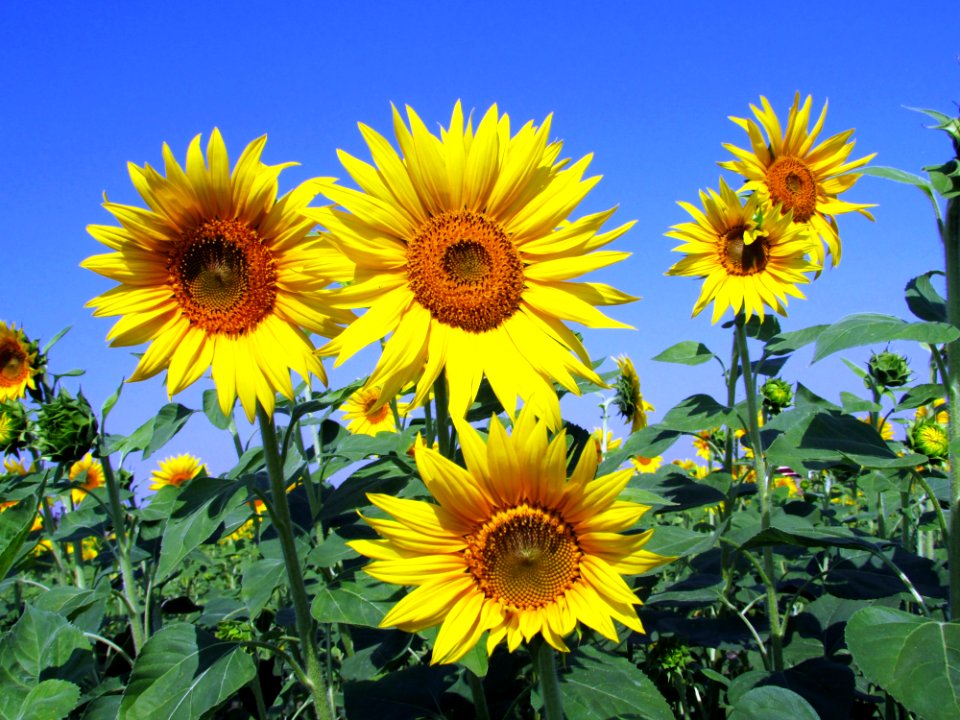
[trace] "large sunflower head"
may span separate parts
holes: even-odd
[[[750,105],[757,121],[734,117],[730,119],[748,133],[751,149],[743,149],[731,144],[723,144],[737,159],[719,163],[721,167],[737,172],[747,179],[746,188],[754,190],[771,204],[780,206],[783,213],[791,212],[794,223],[809,224],[826,245],[834,266],[840,262],[842,248],[834,216],[854,211],[873,219],[867,209],[873,205],[852,203],[840,200],[838,196],[853,186],[860,174],[853,171],[866,165],[875,154],[847,162],[854,147],[851,129],[833,136],[814,146],[825,121],[827,102],[813,128],[809,128],[812,98],[808,96],[802,106],[797,92],[784,131],[768,99],[761,97],[762,109]],[[813,247],[821,267],[825,259],[822,245],[818,243]]]
[[[588,442],[570,478],[566,474],[566,437],[562,430],[549,441],[546,423],[535,419],[532,410],[525,405],[510,436],[496,418],[492,419],[487,442],[465,421],[457,421],[466,469],[422,445],[415,454],[418,471],[437,504],[378,494],[368,495],[370,501],[392,518],[363,518],[381,535],[381,539],[351,541],[351,547],[373,560],[365,571],[384,582],[417,587],[389,611],[380,624],[414,632],[440,624],[431,662],[454,663],[472,648],[486,631],[488,652],[505,639],[510,650],[540,634],[554,649],[568,650],[563,640],[580,622],[613,641],[618,638],[613,620],[641,633],[643,629],[634,607],[641,603],[622,576],[642,573],[671,560],[642,549],[653,531],[625,534],[649,508],[617,498],[635,472],[631,467],[596,478],[598,455]]]
[[[150,490],[157,490],[167,486],[179,487],[201,474],[206,472],[206,468],[197,457],[187,454],[175,455],[160,461],[158,469],[152,471]]]
[[[0,402],[19,399],[24,397],[28,388],[33,390],[36,386],[34,377],[40,372],[37,366],[37,353],[31,346],[22,329],[17,329],[16,324],[12,322],[9,326],[0,320]]]
[[[760,196],[754,192],[745,201],[720,178],[720,194],[711,190],[699,193],[703,210],[683,201],[679,203],[696,220],[674,226],[665,235],[683,241],[673,250],[687,254],[667,271],[667,275],[701,277],[704,282],[692,315],[697,315],[709,302],[714,301],[712,322],[717,322],[729,306],[737,313],[742,310],[748,319],[754,312],[764,318],[764,305],[782,314],[786,314],[787,296],[804,297],[796,285],[810,282],[804,273],[818,270],[819,266],[806,259],[818,244],[804,225],[793,223],[791,213],[783,214],[777,209],[762,205]]]
[[[344,412],[344,419],[348,421],[347,429],[353,433],[375,436],[380,432],[395,432],[397,428],[392,409],[389,404],[381,403],[382,389],[374,386],[365,385],[350,395],[348,399],[339,409]],[[408,404],[398,404],[398,415],[404,416],[409,408]]]
[[[602,233],[598,232],[613,210],[569,220],[571,213],[600,178],[584,176],[590,157],[571,163],[558,159],[562,143],[549,141],[550,118],[538,127],[530,121],[514,133],[508,116],[491,107],[475,127],[457,102],[448,128],[432,135],[412,108],[407,110],[409,126],[394,108],[394,125],[400,153],[370,127],[359,126],[373,157],[373,166],[340,151],[340,159],[360,190],[329,184],[322,191],[341,208],[313,208],[306,214],[326,227],[335,243],[356,268],[350,285],[334,293],[333,302],[344,308],[367,308],[366,313],[320,351],[342,362],[361,348],[390,336],[369,382],[382,388],[382,404],[410,382],[418,383],[414,404],[421,404],[440,373],[445,369],[451,414],[462,418],[474,399],[484,374],[507,412],[513,415],[519,397],[555,428],[561,422],[554,382],[578,393],[574,374],[601,384],[581,343],[564,322],[572,321],[591,327],[627,327],[604,316],[597,308],[635,299],[604,284],[572,282],[587,272],[625,259],[628,252],[596,251],[624,233],[632,223]]]
[[[317,195],[320,180],[306,181],[278,200],[278,174],[292,163],[270,166],[260,162],[266,136],[249,143],[232,170],[219,130],[213,130],[204,157],[198,135],[189,146],[185,168],[181,168],[166,143],[163,147],[166,177],[148,165],[129,164],[130,177],[149,209],[106,202],[103,206],[115,216],[121,226],[90,225],[88,232],[115,252],[89,257],[82,265],[121,284],[88,302],[98,316],[121,316],[108,335],[112,345],[135,345],[150,342],[130,380],[143,380],[167,369],[167,391],[171,396],[189,386],[211,367],[222,410],[228,413],[237,395],[251,420],[258,402],[271,413],[277,392],[292,398],[291,368],[307,379],[311,373],[325,380],[324,371],[304,330],[331,336],[351,314],[326,307],[317,291],[342,276],[343,261],[321,238],[307,236],[313,224],[299,212]]]

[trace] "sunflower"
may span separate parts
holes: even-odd
[[[548,443],[547,422],[536,419],[529,404],[520,411],[511,436],[494,416],[486,444],[467,422],[457,419],[466,470],[423,445],[415,453],[418,471],[437,504],[378,494],[368,494],[369,501],[393,517],[389,519],[363,517],[383,538],[351,541],[352,548],[375,561],[366,566],[366,572],[382,582],[417,586],[388,612],[380,624],[413,633],[440,624],[431,663],[453,663],[466,654],[487,631],[487,652],[506,639],[510,652],[539,633],[556,650],[568,650],[563,640],[580,622],[615,642],[618,638],[613,619],[638,632],[644,631],[634,607],[641,603],[621,576],[643,573],[672,559],[642,550],[652,531],[621,535],[642,516],[648,507],[616,499],[635,472],[631,467],[595,479],[599,455],[587,444],[570,479],[566,478],[566,436],[562,430]]]
[[[651,458],[639,456],[636,456],[631,459],[635,471],[640,474],[655,473],[661,465],[663,460],[662,456],[656,456]]]
[[[697,220],[673,226],[665,235],[683,241],[673,250],[687,254],[667,271],[667,275],[706,278],[692,314],[697,315],[710,301],[714,301],[712,322],[716,324],[729,306],[736,312],[744,311],[748,319],[754,312],[763,318],[765,305],[782,314],[786,314],[787,296],[804,297],[796,286],[810,281],[803,273],[819,270],[819,266],[805,258],[817,245],[804,225],[793,223],[789,211],[785,216],[776,210],[763,215],[760,196],[753,193],[745,202],[720,178],[720,194],[711,190],[699,193],[703,211],[688,203],[678,203]]]
[[[149,490],[158,490],[166,486],[173,486],[180,487],[186,482],[196,477],[202,473],[207,473],[206,468],[199,459],[189,454],[183,454],[176,456],[172,456],[160,461],[158,469],[152,471],[152,481]]]
[[[69,481],[77,481],[82,472],[86,473],[85,478],[81,484],[71,490],[71,497],[74,504],[80,503],[89,491],[104,485],[105,478],[102,463],[94,460],[91,453],[87,453],[82,459],[73,463],[69,470],[68,475]]]
[[[622,417],[631,423],[631,432],[635,432],[647,426],[647,413],[656,409],[644,400],[641,392],[639,377],[630,358],[624,355],[614,358],[620,372],[616,385],[616,393],[614,401]]]
[[[7,324],[0,320],[0,402],[19,399],[25,396],[27,388],[32,389],[36,387],[34,377],[40,371],[35,365],[37,358],[37,352],[31,349],[30,344],[22,330],[18,330],[15,323]]]
[[[29,466],[22,459],[15,457],[6,457],[3,461],[3,468],[5,474],[25,476],[35,471],[36,467],[36,462],[31,462]]]
[[[390,405],[379,402],[383,392],[380,387],[366,385],[351,394],[347,400],[339,409],[345,413],[344,419],[348,421],[347,429],[354,434],[362,434],[374,436],[381,432],[396,432],[396,422]],[[398,404],[398,414],[404,416],[410,407],[406,404]]]
[[[457,102],[448,128],[433,136],[413,110],[407,109],[410,129],[394,107],[394,126],[402,156],[379,133],[360,125],[375,165],[367,164],[341,151],[340,160],[362,191],[329,183],[322,192],[342,208],[312,208],[306,214],[329,230],[333,241],[356,266],[352,284],[333,293],[332,302],[343,308],[367,308],[366,312],[319,352],[337,356],[337,366],[366,346],[390,335],[369,382],[382,387],[381,405],[411,381],[417,383],[413,406],[419,406],[444,369],[451,414],[462,418],[474,399],[484,374],[505,410],[513,416],[519,396],[554,428],[561,422],[554,382],[579,395],[574,374],[602,385],[580,340],[564,323],[570,320],[589,327],[630,327],[606,317],[595,306],[619,304],[636,299],[605,284],[572,282],[574,278],[625,259],[630,253],[598,250],[623,234],[633,223],[599,234],[613,209],[569,221],[568,217],[600,178],[583,178],[591,157],[572,163],[557,160],[562,143],[549,141],[550,117],[539,128],[530,121],[512,136],[510,119],[491,106],[475,129]]]
[[[189,146],[184,171],[164,143],[165,178],[150,166],[129,164],[130,177],[149,209],[106,202],[103,206],[116,217],[122,227],[91,225],[88,232],[116,252],[89,257],[81,265],[121,284],[88,302],[96,316],[121,316],[108,335],[112,345],[127,346],[150,342],[130,381],[147,379],[167,369],[167,391],[171,397],[197,380],[211,366],[221,409],[228,414],[238,395],[249,419],[254,418],[257,402],[270,414],[274,408],[276,391],[292,399],[291,368],[307,379],[311,373],[326,381],[324,371],[304,330],[330,336],[337,332],[337,322],[348,322],[353,315],[323,306],[318,293],[346,266],[320,238],[307,236],[313,224],[299,212],[317,195],[321,180],[306,181],[277,201],[279,172],[293,163],[271,166],[260,162],[266,136],[249,143],[232,171],[220,132],[213,129],[204,157],[198,135]]]
[[[840,262],[842,248],[834,215],[855,211],[872,220],[866,209],[875,205],[851,203],[837,199],[839,195],[852,187],[861,174],[852,171],[865,166],[876,154],[847,162],[855,143],[848,141],[853,133],[852,129],[833,136],[813,147],[825,121],[827,102],[811,131],[809,124],[812,99],[809,95],[801,108],[798,92],[790,111],[785,133],[767,98],[761,96],[762,110],[751,104],[751,108],[757,120],[731,117],[732,121],[749,133],[751,151],[729,144],[723,144],[737,159],[718,163],[722,167],[736,172],[748,179],[743,189],[756,191],[765,201],[780,206],[783,213],[792,212],[792,221],[802,224],[808,223],[826,244],[834,267]],[[819,266],[824,264],[823,247],[817,242],[814,247]]]

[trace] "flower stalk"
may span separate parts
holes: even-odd
[[[948,430],[949,434],[950,520],[948,551],[950,614],[952,621],[960,617],[960,338],[947,345],[947,360],[948,376],[947,389],[949,413]],[[960,330],[960,196],[955,196],[948,201],[943,225],[942,238],[945,252],[947,321]]]
[[[563,720],[564,716],[563,707],[556,662],[557,662],[555,650],[538,636],[531,641],[530,648],[535,657],[537,672],[541,695],[543,699],[543,720]]]

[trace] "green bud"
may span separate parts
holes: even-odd
[[[763,406],[772,414],[777,414],[785,408],[792,404],[793,400],[793,394],[792,387],[784,380],[777,378],[771,378],[765,382],[761,389],[761,393],[763,397]]]
[[[915,423],[908,432],[908,440],[911,448],[933,459],[942,459],[947,457],[949,449],[949,437],[946,429],[933,419],[926,419]]]
[[[878,388],[893,388],[905,386],[909,381],[911,373],[907,360],[901,355],[886,350],[880,353],[872,355],[867,365],[868,373]],[[866,386],[870,387],[869,381]]]
[[[95,415],[89,403],[80,391],[75,399],[66,390],[61,388],[56,398],[39,408],[37,413],[36,432],[36,445],[42,456],[54,462],[73,462],[83,457],[92,447],[97,437],[98,425]]]
[[[7,454],[16,453],[28,444],[28,439],[27,435],[28,423],[26,411],[22,404],[18,401],[7,401],[0,404],[0,452]]]

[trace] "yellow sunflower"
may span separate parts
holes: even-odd
[[[347,429],[353,433],[375,436],[380,432],[396,432],[396,423],[390,405],[379,402],[382,396],[381,387],[366,385],[353,393],[339,409],[345,413],[344,419],[348,421]],[[409,404],[398,404],[398,414],[404,416],[409,408]]]
[[[28,467],[26,462],[17,457],[6,457],[3,461],[3,467],[6,474],[25,476],[36,470],[36,463],[32,461]]]
[[[847,162],[855,143],[849,140],[853,133],[852,129],[833,136],[814,146],[826,118],[827,102],[813,128],[809,128],[812,98],[808,96],[801,107],[798,92],[789,114],[786,130],[782,129],[776,114],[767,99],[761,96],[762,110],[751,104],[751,108],[757,120],[731,117],[732,121],[748,133],[751,149],[746,150],[727,143],[723,145],[738,159],[718,163],[722,167],[736,172],[748,179],[744,189],[755,191],[771,204],[780,206],[783,213],[792,212],[793,222],[809,223],[818,236],[825,241],[835,267],[840,261],[842,248],[834,215],[855,211],[872,220],[866,209],[875,205],[852,203],[840,200],[838,196],[853,186],[860,174],[852,171],[865,166],[876,154]],[[818,242],[814,247],[818,263],[822,266],[825,258],[822,246]]]
[[[714,300],[712,322],[716,324],[729,306],[736,313],[743,311],[748,319],[754,313],[763,318],[765,305],[779,313],[786,314],[787,296],[804,297],[796,285],[810,282],[804,273],[818,270],[819,266],[809,261],[806,256],[818,245],[804,225],[793,223],[789,211],[785,216],[775,209],[764,214],[759,195],[753,193],[745,202],[720,178],[720,194],[711,190],[699,193],[703,211],[688,203],[679,203],[696,221],[673,226],[665,235],[683,241],[673,250],[687,254],[667,271],[666,275],[698,277],[705,279],[692,315],[696,315]]]
[[[620,375],[617,380],[614,402],[623,418],[631,422],[631,433],[647,426],[648,421],[647,413],[656,410],[653,406],[644,400],[641,392],[639,377],[630,358],[624,355],[614,358],[620,371]]]
[[[421,477],[437,504],[372,493],[368,500],[393,518],[363,517],[383,538],[349,542],[356,551],[374,560],[365,571],[382,582],[416,586],[383,619],[380,625],[415,632],[440,624],[431,663],[454,663],[472,648],[486,631],[488,652],[505,639],[510,652],[539,633],[554,649],[568,650],[563,640],[580,622],[615,642],[618,638],[613,619],[635,631],[644,631],[634,607],[641,603],[621,576],[645,572],[672,559],[642,550],[652,531],[623,535],[649,508],[616,498],[635,472],[631,467],[595,479],[598,457],[587,444],[569,481],[566,476],[566,437],[562,430],[549,442],[546,422],[535,419],[532,408],[524,406],[510,436],[496,417],[492,418],[486,444],[468,423],[456,419],[466,466],[462,468],[426,446],[418,447],[415,458]]]
[[[640,474],[655,473],[661,465],[663,460],[662,456],[657,456],[650,458],[640,456],[636,456],[631,459],[635,471]]]
[[[152,471],[152,481],[149,490],[158,490],[166,486],[173,486],[180,487],[186,482],[198,476],[207,472],[205,467],[198,458],[188,454],[183,454],[176,456],[172,456],[160,461],[158,469]]]
[[[15,323],[7,324],[0,320],[0,402],[19,399],[25,396],[27,388],[32,389],[36,388],[34,377],[40,370],[34,366],[38,354],[31,349],[28,341],[22,330],[18,330]]]
[[[382,387],[381,405],[412,381],[418,384],[413,406],[421,405],[435,380],[445,369],[451,414],[462,418],[471,404],[484,374],[507,412],[513,415],[519,396],[555,429],[561,421],[554,381],[577,394],[576,375],[602,385],[579,338],[564,323],[569,320],[590,327],[629,327],[603,315],[595,306],[621,304],[636,299],[605,284],[572,282],[579,276],[625,259],[630,253],[598,250],[623,234],[633,223],[599,233],[613,209],[569,221],[570,214],[600,178],[583,178],[591,157],[572,163],[557,160],[562,143],[549,141],[550,117],[539,127],[529,122],[512,135],[510,119],[491,106],[475,129],[457,102],[448,128],[433,136],[413,110],[408,108],[409,130],[396,108],[393,121],[401,155],[379,133],[360,125],[375,165],[368,164],[340,151],[341,160],[361,191],[330,184],[322,192],[343,209],[313,208],[306,214],[329,230],[333,241],[357,267],[351,284],[333,294],[332,301],[343,308],[367,308],[366,312],[319,352],[337,356],[337,366],[365,346],[390,336],[369,382]]]
[[[254,418],[257,402],[272,413],[276,391],[292,399],[291,368],[307,379],[311,373],[325,381],[325,373],[304,330],[330,336],[337,332],[337,322],[348,322],[353,315],[325,307],[318,293],[346,267],[339,255],[320,238],[307,236],[313,225],[300,212],[317,194],[321,180],[306,181],[278,200],[278,175],[292,163],[270,166],[260,162],[266,136],[249,143],[232,171],[220,131],[213,129],[204,157],[198,135],[188,148],[185,170],[178,164],[167,144],[163,144],[166,178],[149,165],[129,165],[130,178],[150,209],[105,202],[104,206],[122,226],[90,225],[89,233],[116,252],[89,257],[81,265],[121,284],[89,302],[96,316],[121,316],[108,335],[112,345],[127,346],[150,342],[130,380],[143,380],[167,369],[167,393],[172,396],[196,381],[210,366],[222,410],[229,413],[238,395],[249,419]]]
[[[81,472],[86,472],[86,476],[82,484],[71,490],[71,497],[74,504],[80,503],[89,491],[104,485],[105,480],[104,471],[101,463],[94,460],[91,453],[87,453],[82,459],[73,463],[69,470],[68,475],[69,481],[77,481]]]

